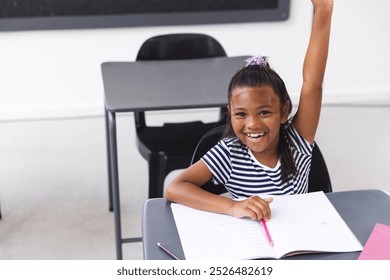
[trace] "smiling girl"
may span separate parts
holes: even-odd
[[[165,195],[168,200],[184,204],[198,209],[231,215],[238,218],[247,217],[258,220],[271,218],[270,204],[273,198],[261,198],[261,194],[274,195],[306,193],[308,188],[308,181],[315,135],[319,121],[322,99],[322,86],[328,53],[333,0],[312,0],[314,12],[311,35],[303,66],[303,82],[298,109],[294,116],[290,117],[292,104],[284,83],[277,73],[270,66],[266,57],[258,56],[248,59],[247,64],[232,77],[228,89],[228,129],[225,137],[200,160],[179,174],[168,187]],[[199,187],[211,180],[225,186],[231,198],[210,193]]]

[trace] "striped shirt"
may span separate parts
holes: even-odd
[[[313,144],[308,143],[305,139],[301,137],[292,124],[290,123],[286,129],[286,133],[294,161],[296,165],[297,171],[293,178],[287,182],[283,183],[281,179],[281,164],[279,160],[276,166],[272,168],[264,165],[257,160],[248,147],[241,142],[238,138],[224,138],[201,158],[206,164],[212,173],[214,183],[224,185],[232,198],[239,198],[248,197],[258,194],[265,194],[276,195],[289,194],[306,193],[308,189],[308,179],[311,163]]]

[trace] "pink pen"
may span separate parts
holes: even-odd
[[[273,246],[274,246],[274,244],[271,236],[269,231],[265,220],[263,219],[261,219],[261,222],[265,231],[266,235],[267,238],[270,245]]]
[[[172,257],[173,258],[177,260],[181,260],[179,258],[164,246],[161,243],[157,243],[157,246],[161,249],[166,253]]]

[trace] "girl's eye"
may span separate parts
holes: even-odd
[[[268,111],[263,111],[259,112],[259,115],[262,116],[266,116],[270,114],[270,112]]]
[[[245,117],[246,114],[243,112],[237,112],[235,115],[238,117]]]

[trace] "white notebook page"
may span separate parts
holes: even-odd
[[[241,259],[264,258],[278,258],[292,251],[320,251],[337,252],[358,251],[363,249],[360,243],[322,191],[300,195],[284,196],[274,196],[274,200],[271,204],[272,218],[267,223],[270,232],[274,243],[274,247],[270,246],[266,238],[264,231],[260,222],[247,219],[239,219],[226,215],[217,214],[198,210],[178,204],[172,203],[171,205],[174,217],[186,259]]]

